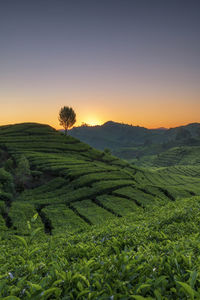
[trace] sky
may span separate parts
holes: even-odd
[[[25,122],[36,122],[48,124],[59,129],[58,114],[61,107],[66,106],[73,107],[77,115],[77,126],[84,122],[92,125],[101,124],[109,120],[152,128],[163,127],[172,127],[195,122],[200,122],[200,0],[195,0],[28,0],[0,0],[0,125]]]

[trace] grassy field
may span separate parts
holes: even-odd
[[[200,167],[197,163],[199,153],[197,148],[195,153],[186,149],[188,160],[183,158],[177,150],[169,150],[167,154],[157,158],[157,163],[151,166],[144,165],[140,167],[117,158],[105,152],[98,151],[70,136],[65,136],[47,125],[26,123],[0,127],[0,263],[2,267],[0,273],[0,299],[141,299],[145,298],[150,299],[198,299],[200,288],[199,273],[199,255]]]

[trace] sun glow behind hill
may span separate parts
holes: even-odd
[[[81,124],[84,125],[82,124],[87,124],[88,126],[92,126],[101,125],[104,123],[97,118],[93,117],[89,117],[85,119],[87,120]]]

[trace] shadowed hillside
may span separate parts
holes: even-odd
[[[110,121],[100,126],[87,126],[75,127],[70,131],[70,135],[80,139],[81,141],[85,142],[98,149],[109,148],[113,154],[120,158],[134,161],[138,165],[145,165],[148,160],[152,162],[146,164],[148,165],[156,166],[157,163],[154,164],[154,159],[153,155],[158,155],[170,149],[180,147],[188,146],[193,147],[200,146],[200,124],[196,123],[169,129],[159,128],[161,129],[149,129],[137,126],[132,126],[130,125],[117,123]],[[145,160],[145,164],[141,163]],[[172,164],[172,161],[168,163]]]
[[[118,123],[111,121],[109,121],[104,124],[96,126],[85,126],[75,127],[69,131],[70,135],[74,136],[96,148],[103,149],[107,147],[111,148],[113,150],[120,147],[130,147],[136,145],[143,145],[145,141],[149,138],[153,139],[156,141],[162,141],[162,135],[165,131],[165,129],[152,130],[148,130],[147,128]]]

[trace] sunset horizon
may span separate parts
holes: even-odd
[[[148,127],[144,125],[141,124],[143,123],[136,123],[130,122],[130,123],[122,121],[118,121],[113,119],[109,119],[102,122],[93,121],[89,122],[88,121],[76,122],[72,127],[72,128],[77,127],[86,126],[90,127],[101,126],[109,122],[136,127],[140,127],[148,129],[170,129],[179,127],[183,127],[192,124],[200,124],[200,122],[194,120],[194,121],[183,123],[175,124],[171,126],[162,126]],[[0,125],[1,126],[15,125],[33,123],[44,125],[48,125],[52,127],[57,130],[63,130],[62,126],[57,122],[57,125],[55,125],[49,122],[44,123],[46,122],[31,120],[31,119],[27,121],[16,122],[12,122],[1,124]]]
[[[200,48],[200,33],[199,2],[195,0],[191,3],[181,0],[162,2],[156,0],[140,2],[127,0],[93,1],[89,0],[73,2],[69,1],[15,1],[10,0],[1,2],[0,7],[0,25],[1,43],[0,62],[1,66],[0,75],[0,125],[4,124],[25,122],[30,120],[41,123],[47,123],[59,129],[57,118],[58,110],[65,105],[73,107],[77,115],[77,121],[76,126],[83,122],[93,124],[102,124],[108,120],[112,119],[116,121],[152,128],[163,127],[167,128],[200,121],[199,113],[200,109],[200,62],[199,58]]]

